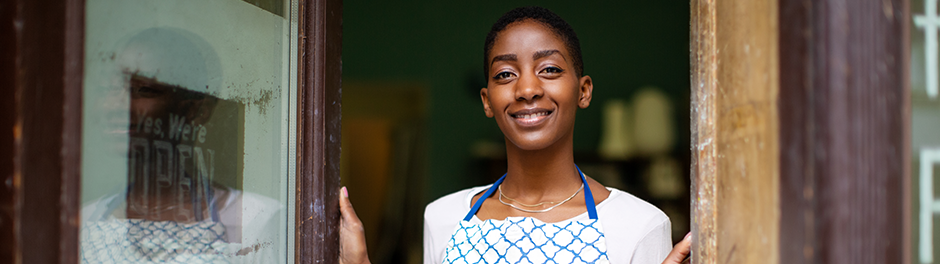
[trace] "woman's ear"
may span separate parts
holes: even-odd
[[[580,91],[579,104],[578,102],[579,107],[583,109],[589,106],[592,98],[593,86],[592,78],[586,75],[580,78]]]
[[[494,115],[490,107],[490,105],[488,97],[488,93],[487,88],[481,88],[480,93],[481,99],[484,109],[485,115],[490,118],[494,117]]]

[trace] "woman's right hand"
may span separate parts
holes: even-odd
[[[339,264],[370,264],[366,248],[366,240],[363,226],[360,220],[357,216],[348,197],[348,192],[344,186],[340,191],[340,210],[341,216],[340,239],[340,255]]]
[[[665,259],[662,264],[675,264],[690,263],[690,258],[692,238],[691,233],[688,233],[684,239],[675,245],[673,249]]]

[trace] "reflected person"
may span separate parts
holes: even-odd
[[[271,254],[249,244],[258,240],[258,230],[267,230],[276,225],[276,216],[283,207],[277,200],[248,192],[220,183],[220,178],[232,183],[242,157],[234,143],[243,140],[238,131],[242,108],[238,102],[221,99],[215,95],[219,86],[218,59],[210,47],[196,35],[180,29],[152,28],[134,35],[115,57],[121,85],[130,99],[126,132],[129,139],[126,152],[128,168],[126,188],[121,192],[103,197],[84,205],[82,211],[81,257],[83,263],[226,263],[236,260],[250,262],[266,262],[272,258]]]

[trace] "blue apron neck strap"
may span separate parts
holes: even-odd
[[[575,165],[578,171],[584,185],[584,194],[587,211],[590,219],[594,220],[598,219],[597,215],[595,202],[590,188],[583,173],[577,165]]]
[[[497,180],[476,202],[470,210],[463,220],[466,221],[470,221],[483,204],[484,200],[492,195],[496,191],[498,187],[503,181],[506,177],[508,173]],[[579,168],[575,165],[578,171],[584,185],[584,194],[587,211],[590,219],[595,220],[597,219],[596,207],[594,201],[590,188],[583,173]]]
[[[464,219],[464,221],[470,221],[472,218],[482,205],[485,199],[491,196],[498,187],[503,181],[508,174],[508,172],[501,177],[485,192],[483,196],[480,197],[471,209]]]

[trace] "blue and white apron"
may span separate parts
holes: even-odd
[[[593,196],[584,175],[579,171],[584,187],[584,195],[589,219],[580,221],[565,221],[557,223],[545,223],[532,217],[509,217],[504,220],[486,220],[478,225],[470,222],[487,197],[490,197],[507,176],[505,175],[495,182],[474,205],[466,216],[458,225],[447,245],[443,263],[541,263],[609,263],[603,230],[598,220]]]

